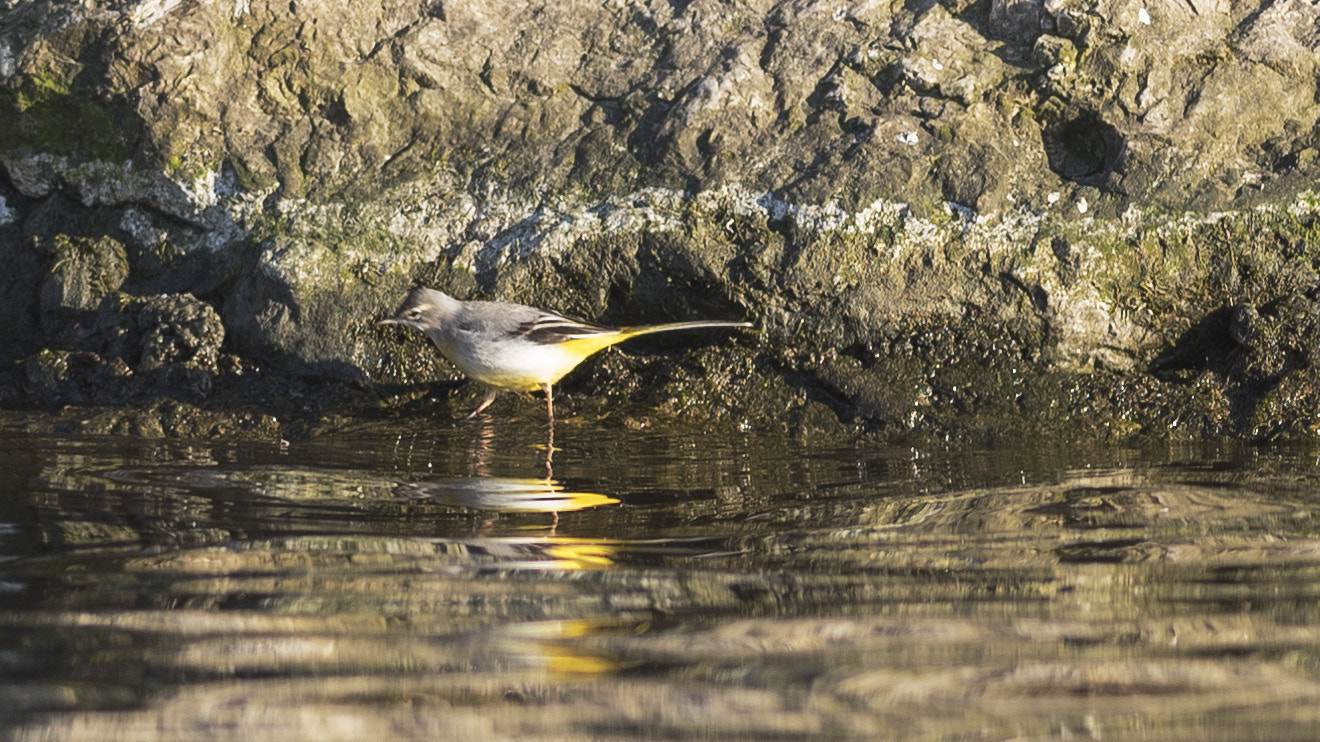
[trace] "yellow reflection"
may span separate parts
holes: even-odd
[[[573,569],[599,569],[608,567],[614,564],[612,557],[617,550],[603,543],[582,541],[548,544],[545,552],[559,563],[575,565]]]
[[[607,658],[588,654],[570,647],[553,644],[538,644],[527,646],[536,650],[535,657],[540,661],[548,672],[558,675],[573,675],[602,674],[612,672],[622,668],[625,663]],[[524,654],[525,659],[529,655]]]
[[[541,621],[507,627],[501,632],[510,638],[500,643],[505,650],[531,665],[539,666],[552,674],[563,675],[605,674],[624,668],[628,663],[563,644],[562,641],[579,639],[622,629],[631,633],[643,632],[648,624],[614,619],[571,619],[567,620]]]
[[[568,491],[563,485],[551,479],[484,477],[468,477],[429,482],[418,482],[399,485],[397,491],[402,497],[429,498],[444,504],[505,512],[544,513],[562,513],[619,503],[618,499],[603,494]]]
[[[501,632],[506,635],[519,638],[544,640],[549,639],[573,639],[626,630],[632,633],[641,633],[649,626],[649,622],[611,618],[597,618],[546,620],[514,624],[501,628]]]
[[[559,570],[568,571],[605,569],[614,566],[618,547],[603,541],[551,536],[541,537],[528,536],[524,537],[495,537],[481,539],[472,543],[479,543],[486,552],[500,558],[500,566],[522,569]]]

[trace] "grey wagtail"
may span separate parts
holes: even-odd
[[[411,290],[393,317],[379,321],[380,325],[402,325],[425,333],[448,361],[469,377],[488,387],[485,397],[468,419],[485,410],[501,390],[525,392],[544,390],[549,418],[553,423],[552,385],[592,354],[620,342],[640,335],[676,330],[721,327],[749,328],[752,323],[720,320],[693,321],[614,328],[523,305],[488,301],[461,301],[430,287]]]

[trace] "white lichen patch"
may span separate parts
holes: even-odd
[[[217,170],[206,170],[190,180],[177,183],[192,206],[195,210],[200,211],[214,206],[220,201],[221,173]],[[231,185],[230,190],[234,190]]]
[[[163,19],[179,6],[183,4],[183,0],[144,0],[127,11],[128,18],[138,30],[153,25]]]
[[[1286,212],[1295,217],[1309,217],[1320,215],[1320,193],[1313,190],[1307,190],[1297,195],[1293,202],[1286,206]],[[1272,207],[1262,206],[1261,209],[1267,210]]]
[[[1119,219],[1096,220],[1081,200],[1070,201],[1072,218],[1063,217],[1060,194],[1049,194],[1051,204],[1038,211],[1023,207],[987,214],[950,201],[930,216],[916,216],[907,204],[881,199],[850,208],[841,202],[801,203],[735,183],[699,192],[654,187],[604,198],[583,194],[513,195],[497,192],[471,194],[451,182],[417,181],[400,187],[369,204],[319,203],[243,191],[226,170],[206,171],[186,182],[173,182],[163,173],[140,173],[127,164],[95,163],[74,166],[50,157],[34,158],[10,168],[12,182],[27,196],[66,187],[89,206],[116,205],[125,208],[120,226],[138,245],[222,249],[254,238],[262,241],[258,270],[298,294],[339,289],[375,275],[408,276],[424,265],[446,260],[452,269],[470,271],[480,284],[489,286],[503,268],[534,258],[559,258],[588,242],[619,235],[667,233],[681,237],[694,230],[728,231],[745,219],[776,232],[790,226],[795,235],[845,237],[843,244],[863,244],[866,265],[826,266],[830,290],[853,297],[863,283],[883,278],[891,265],[910,281],[916,255],[924,261],[973,260],[992,282],[1004,275],[1024,292],[1025,311],[1036,311],[1049,326],[1052,361],[1067,367],[1120,366],[1136,356],[1144,337],[1139,309],[1096,282],[1096,278],[1115,275],[1103,246],[1138,240],[1151,233],[1186,231],[1233,216],[1229,213],[1168,215],[1131,208]],[[1320,196],[1306,192],[1287,208],[1294,216],[1313,215],[1320,209]],[[174,239],[178,227],[160,214],[186,221],[192,238]],[[876,310],[859,299],[850,310],[859,317]],[[13,210],[0,201],[0,223],[14,220]],[[1061,244],[1052,236],[1062,227],[1070,236]]]

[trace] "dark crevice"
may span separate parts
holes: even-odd
[[[1116,128],[1106,122],[1095,112],[1084,111],[1075,115],[1063,118],[1046,126],[1042,133],[1043,144],[1051,170],[1066,180],[1083,185],[1104,186],[1111,173],[1118,171],[1125,142]]]

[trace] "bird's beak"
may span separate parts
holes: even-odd
[[[377,326],[396,325],[401,324],[397,318],[388,318],[376,322]]]

